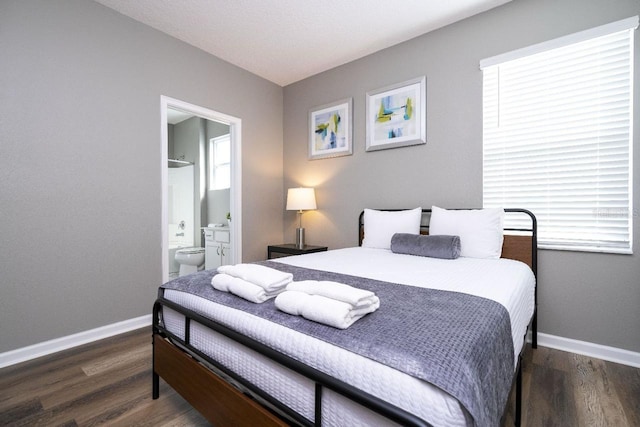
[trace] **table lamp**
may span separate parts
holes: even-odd
[[[305,245],[304,238],[304,228],[302,228],[301,220],[302,214],[304,210],[313,210],[317,209],[314,188],[301,188],[292,188],[288,189],[286,208],[286,210],[294,210],[298,211],[299,221],[299,226],[296,230],[296,248],[303,249]]]

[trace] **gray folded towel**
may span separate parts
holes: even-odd
[[[395,253],[446,259],[455,259],[460,256],[461,246],[459,236],[439,235],[422,235],[402,233],[397,233],[392,236],[391,243],[391,250]]]

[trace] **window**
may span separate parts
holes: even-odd
[[[230,188],[231,160],[230,134],[209,139],[209,163],[210,167],[209,180],[209,189],[213,190],[217,190]]]
[[[538,217],[539,244],[542,248],[631,253],[632,231],[632,149],[633,33],[638,24],[638,16],[481,61],[480,66],[483,72],[483,204],[487,207],[525,207]]]

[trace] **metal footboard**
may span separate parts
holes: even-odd
[[[307,426],[322,426],[322,393],[325,388],[337,393],[352,401],[377,413],[392,421],[404,426],[427,427],[432,425],[406,411],[300,362],[267,346],[164,298],[158,298],[154,304],[153,313],[153,334],[168,338],[176,345],[180,347],[198,360],[214,367],[249,391],[261,400],[265,401],[278,413],[285,417],[287,421],[294,425]],[[192,345],[189,336],[190,324],[194,321],[203,325],[253,350],[287,368],[306,377],[315,383],[315,414],[314,421],[310,421],[269,395],[253,384],[218,363]],[[169,308],[185,316],[185,339],[180,338],[163,327],[161,315],[163,306]],[[159,398],[159,377],[153,368],[153,399]]]

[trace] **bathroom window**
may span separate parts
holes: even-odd
[[[209,180],[209,188],[212,190],[218,190],[230,188],[230,166],[231,162],[230,143],[230,135],[229,134],[218,137],[209,139],[209,163],[210,167]]]

